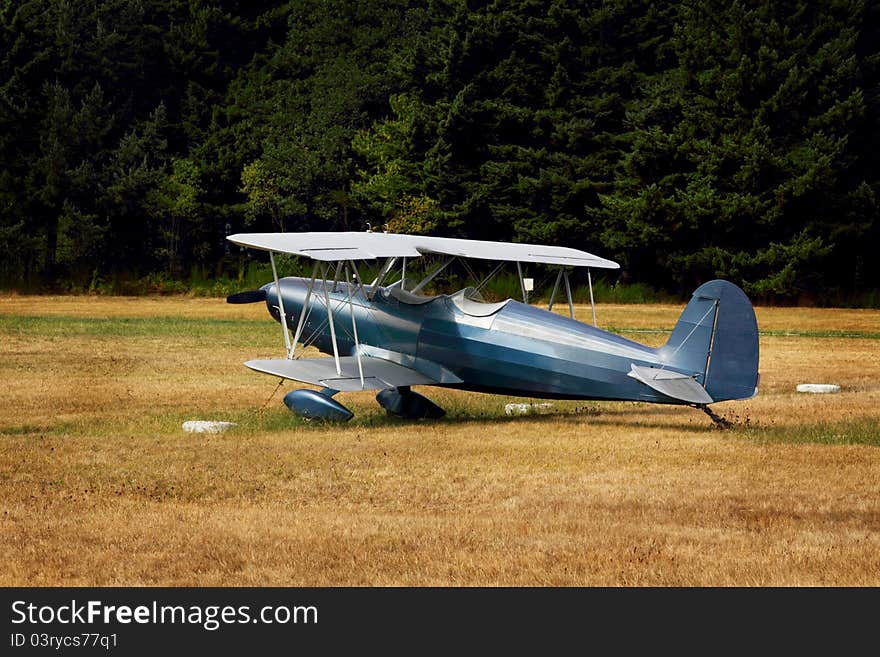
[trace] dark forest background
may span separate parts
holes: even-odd
[[[126,281],[207,279],[241,275],[245,257],[224,236],[241,231],[362,230],[369,224],[393,231],[568,245],[620,261],[620,283],[638,283],[683,295],[708,278],[729,278],[763,301],[880,304],[880,143],[880,6],[873,0],[680,1],[641,0],[468,2],[464,0],[297,0],[289,2],[165,0],[0,0],[0,286],[22,290],[118,290]]]

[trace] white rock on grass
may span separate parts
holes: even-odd
[[[840,391],[840,386],[835,384],[799,384],[796,388],[797,392],[804,393],[818,393],[823,394],[832,393],[836,393]]]
[[[214,434],[223,432],[236,424],[232,422],[220,421],[193,420],[184,422],[182,426],[184,431],[192,433],[212,433]]]
[[[551,408],[554,404],[547,402],[543,403],[530,404],[520,403],[507,403],[504,408],[506,415],[516,415],[527,414],[531,412]]]

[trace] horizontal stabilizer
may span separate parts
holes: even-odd
[[[710,404],[714,401],[704,388],[692,377],[681,373],[658,368],[642,366],[631,364],[631,371],[627,374],[655,390],[669,397],[691,403],[698,404]]]
[[[363,385],[362,385],[356,356],[339,357],[341,375],[337,372],[335,359],[331,357],[303,359],[272,359],[247,361],[245,365],[253,370],[287,379],[340,391],[377,390],[415,385],[430,385],[438,382],[415,370],[386,360],[362,355]]]

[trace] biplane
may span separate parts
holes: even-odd
[[[244,364],[255,371],[317,387],[296,389],[285,395],[284,404],[299,417],[345,421],[354,414],[334,397],[339,393],[364,390],[377,391],[376,401],[392,415],[414,419],[443,417],[444,410],[412,387],[433,386],[540,399],[617,400],[690,405],[707,411],[710,404],[753,397],[758,387],[758,330],[753,306],[739,287],[725,280],[714,280],[697,287],[666,343],[657,349],[597,328],[590,270],[620,268],[617,263],[574,248],[371,232],[237,233],[226,238],[235,244],[269,252],[274,280],[257,289],[228,296],[228,303],[265,302],[271,316],[281,324],[284,357],[252,360]],[[480,294],[488,278],[451,294],[426,294],[432,282],[456,259],[498,262],[493,273],[506,263],[515,263],[524,299],[486,302]],[[527,286],[521,270],[525,262],[557,270],[547,309],[526,303]],[[587,268],[594,325],[575,320],[569,275],[572,268]],[[281,252],[313,261],[311,277],[279,277],[275,258]],[[416,280],[407,276],[407,264],[427,256],[437,263]],[[552,310],[563,288],[568,301],[568,317]],[[358,263],[365,269],[367,260],[378,271],[369,284],[361,278]],[[308,345],[314,346],[327,357],[303,357]]]

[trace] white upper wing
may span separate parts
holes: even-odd
[[[449,238],[386,233],[352,232],[308,232],[304,233],[251,233],[230,235],[226,238],[236,244],[257,249],[298,255],[324,261],[331,261],[396,257],[416,257],[426,254],[437,254],[498,261],[512,261],[610,269],[619,269],[617,263],[580,250],[565,247]]]

